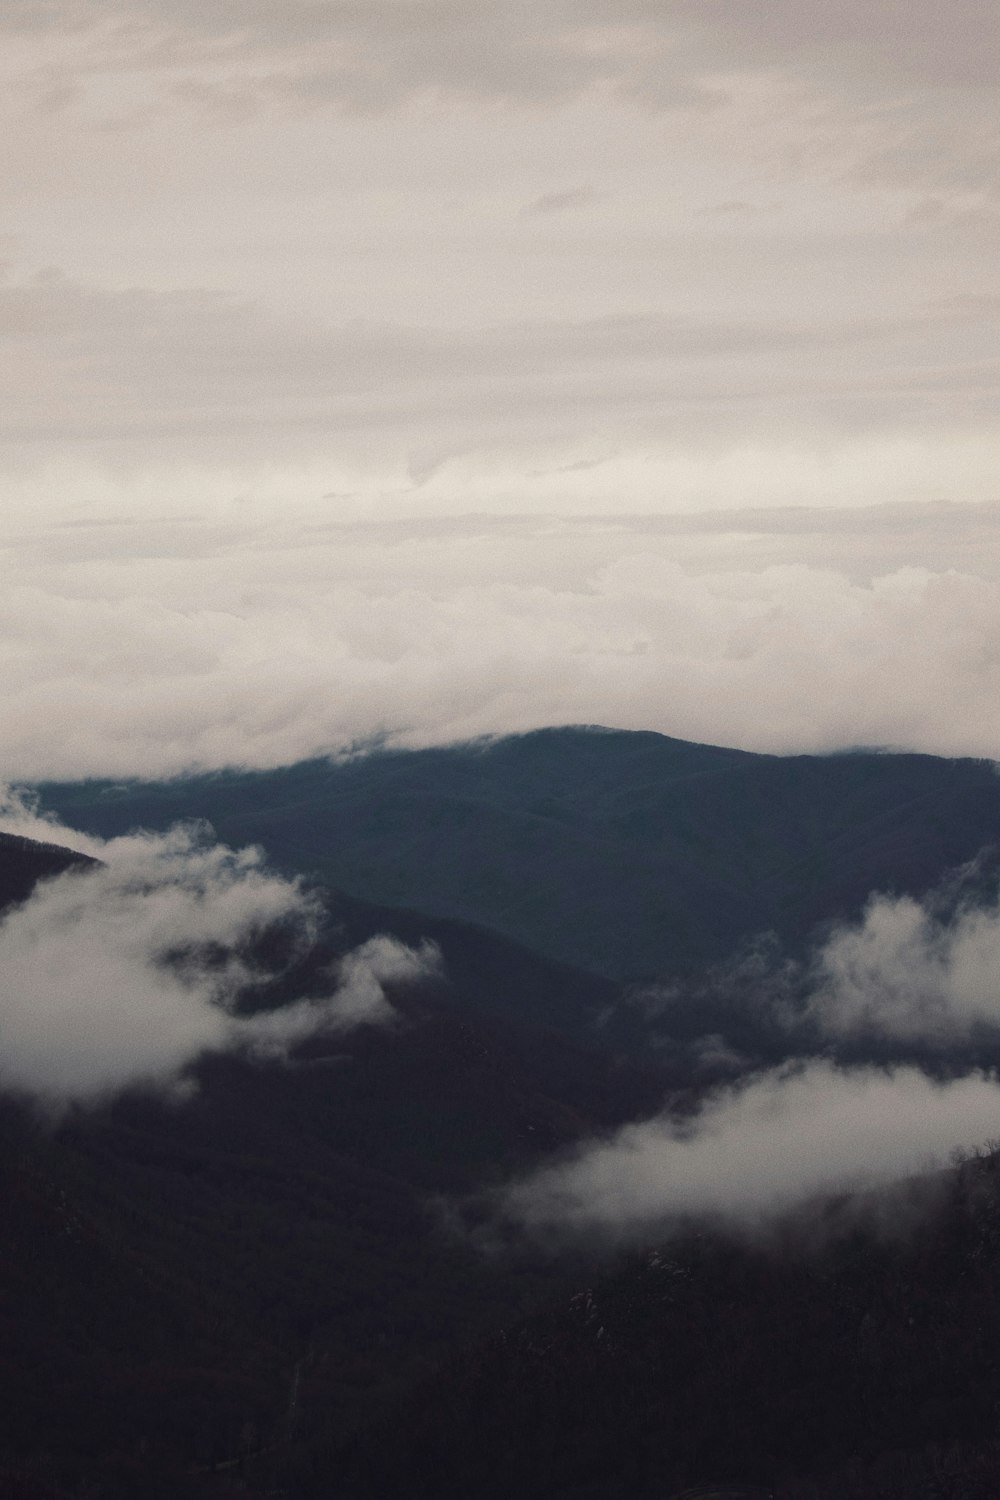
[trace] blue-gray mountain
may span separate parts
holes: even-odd
[[[637,980],[681,974],[726,957],[751,935],[771,930],[792,948],[803,943],[818,924],[857,913],[872,890],[922,894],[946,873],[1000,842],[1000,780],[991,762],[884,753],[778,757],[691,744],[651,734],[580,728],[549,730],[503,740],[415,752],[374,752],[339,762],[318,760],[274,771],[217,773],[160,783],[84,783],[41,786],[44,805],[74,825],[108,836],[140,824],[159,829],[182,817],[207,818],[226,843],[259,842],[281,868],[314,873],[324,883],[365,899],[482,924],[554,958],[611,978]]]

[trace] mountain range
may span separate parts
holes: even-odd
[[[821,924],[857,914],[873,890],[924,893],[950,871],[1000,842],[1000,779],[992,762],[861,751],[833,756],[771,756],[691,744],[655,734],[580,728],[547,730],[508,739],[410,752],[382,750],[262,772],[223,772],[157,783],[96,781],[39,786],[42,804],[74,826],[108,837],[138,826],[161,829],[182,818],[206,819],[227,844],[259,843],[278,867],[315,875],[323,884],[370,901],[480,924],[563,962],[615,979],[633,981],[691,972],[722,958],[759,932],[774,931],[783,942],[802,946]]]
[[[215,773],[162,782],[41,785],[41,808],[101,838],[203,818],[227,844],[260,843],[273,867],[304,878],[316,904],[311,939],[244,1002],[278,1009],[322,992],[337,961],[377,935],[441,953],[436,972],[387,985],[393,1022],[304,1037],[285,1057],[209,1049],[187,1068],[183,1096],[140,1084],[52,1116],[16,1089],[0,1098],[0,1498],[12,1500],[283,1494],[298,1500],[521,1494],[575,1499],[774,1495],[782,1500],[986,1500],[1000,1484],[994,1414],[1000,1405],[1000,1170],[992,1148],[884,1194],[815,1197],[763,1239],[707,1222],[615,1249],[586,1238],[552,1245],[495,1231],[489,1204],[505,1183],[666,1109],[682,1120],[717,1084],[794,1055],[745,996],[742,1026],[765,1040],[714,1072],[694,1043],[724,1026],[710,977],[762,933],[793,955],[860,913],[873,890],[924,896],[960,871],[963,901],[992,891],[1000,826],[1000,782],[991,763],[863,752],[829,757],[770,757],[598,729],[567,729],[448,749],[375,752],[272,771]],[[0,899],[9,914],[47,882],[95,868],[59,845],[0,835]],[[635,998],[651,983],[678,985],[684,1001],[648,1032],[634,1026]],[[1000,1062],[986,1036],[975,1065]]]

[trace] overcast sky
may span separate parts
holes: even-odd
[[[864,742],[996,756],[1000,671],[998,358],[1000,230],[999,11],[994,0],[771,0],[531,0],[14,0],[0,9],[0,483],[0,662],[6,693],[0,776],[177,771],[191,765],[275,763],[386,732],[416,743],[569,720],[613,723],[764,749],[823,749]]]

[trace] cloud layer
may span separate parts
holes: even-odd
[[[137,834],[89,848],[104,862],[41,883],[26,902],[0,919],[0,1087],[24,1091],[54,1106],[104,1099],[132,1084],[172,1085],[202,1051],[234,1049],[279,1059],[308,1035],[386,1021],[393,1014],[382,985],[413,981],[433,971],[437,957],[431,950],[413,951],[387,937],[376,937],[345,957],[330,975],[329,995],[254,1014],[237,1013],[241,992],[265,975],[253,943],[276,926],[293,933],[298,947],[311,943],[319,913],[299,885],[267,873],[258,850],[234,851],[213,843],[196,829],[178,828],[163,836]],[[26,814],[8,831],[41,832]],[[53,839],[61,831],[43,823],[42,827]]]
[[[808,1196],[887,1182],[997,1135],[1000,1118],[1000,1087],[993,1076],[979,1073],[940,1085],[913,1068],[841,1070],[824,1061],[780,1068],[709,1096],[695,1116],[680,1122],[666,1117],[626,1127],[607,1142],[584,1149],[574,1159],[549,1167],[508,1189],[501,1202],[505,1215],[535,1234],[595,1233],[613,1240],[628,1240],[670,1230],[693,1218],[718,1218],[752,1225]]]
[[[995,756],[997,735],[998,244],[997,9],[983,0],[771,4],[564,0],[497,8],[475,0],[374,0],[363,6],[302,0],[50,0],[7,6],[0,17],[0,123],[5,145],[0,251],[0,461],[5,500],[0,542],[0,659],[9,707],[0,734],[0,776],[161,773],[194,765],[271,764],[387,733],[411,744],[575,720],[634,726],[765,749],[824,748],[868,742]]]
[[[0,770],[9,779],[172,774],[193,767],[276,765],[384,735],[413,746],[563,723],[600,723],[767,751],[823,751],[861,743],[994,758],[1000,744],[996,708],[1000,695],[1000,513],[995,507],[911,507],[870,512],[812,511],[677,517],[471,517],[377,524],[331,524],[312,511],[200,521],[27,525],[0,558],[0,662],[7,698],[0,730]]]
[[[639,0],[612,5],[606,0],[553,1],[498,10],[477,0],[441,0],[418,7],[381,0],[366,6],[216,0],[197,6],[174,0],[64,0],[54,5],[19,5],[5,14],[4,30],[14,38],[42,37],[65,50],[65,71],[75,78],[100,70],[158,74],[171,81],[200,76],[215,83],[224,103],[242,80],[246,93],[265,99],[289,95],[314,108],[337,103],[382,109],[433,89],[457,97],[556,100],[594,87],[614,87],[661,103],[689,96],[681,84],[697,66],[766,71],[791,64],[821,77],[833,70],[859,84],[873,77],[901,86],[974,87],[988,82],[999,34],[994,11],[981,0],[956,0],[946,18],[926,0],[908,4],[884,0],[875,8],[855,0],[819,12],[782,0],[763,17],[750,14],[735,0],[706,9],[690,0],[669,0],[653,8]]]
[[[0,109],[5,141],[0,303],[0,465],[26,505],[59,486],[143,513],[151,487],[200,508],[205,491],[301,498],[361,491],[368,506],[411,476],[441,511],[485,489],[490,509],[528,509],[545,500],[535,470],[574,468],[587,509],[640,509],[840,498],[851,501],[995,498],[997,163],[995,8],[959,0],[944,14],[925,0],[817,7],[786,0],[755,16],[739,5],[561,0],[499,8],[471,0],[351,5],[270,0],[56,0],[4,8]],[[872,473],[871,448],[889,457]]]

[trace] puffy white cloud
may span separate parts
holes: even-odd
[[[434,949],[413,950],[380,936],[347,955],[331,975],[329,995],[250,1015],[236,1010],[241,991],[262,976],[252,943],[275,925],[293,929],[299,946],[310,943],[317,918],[315,903],[297,884],[268,873],[257,849],[234,851],[209,841],[200,830],[181,827],[161,836],[137,834],[100,844],[86,840],[87,852],[101,856],[102,864],[70,871],[38,885],[28,900],[0,918],[0,1087],[25,1091],[51,1105],[105,1098],[134,1083],[176,1085],[186,1066],[205,1050],[238,1049],[277,1058],[308,1036],[387,1020],[392,1013],[383,985],[416,980],[434,971],[438,958]],[[3,822],[5,831],[53,837],[63,832],[15,809]]]
[[[873,896],[860,922],[838,929],[818,953],[813,972],[809,1014],[828,1035],[883,1037],[947,1046],[983,1028],[1000,1028],[1000,907],[995,903],[965,906],[947,917],[910,897]]]
[[[706,1217],[753,1225],[811,1195],[888,1182],[995,1136],[1000,1118],[1000,1087],[993,1076],[980,1073],[939,1085],[914,1068],[839,1070],[824,1061],[775,1070],[709,1096],[695,1116],[681,1121],[665,1117],[626,1127],[606,1141],[584,1147],[574,1158],[546,1167],[505,1191],[500,1204],[505,1215],[536,1234],[596,1233],[614,1240],[628,1240],[667,1230],[691,1218]]]

